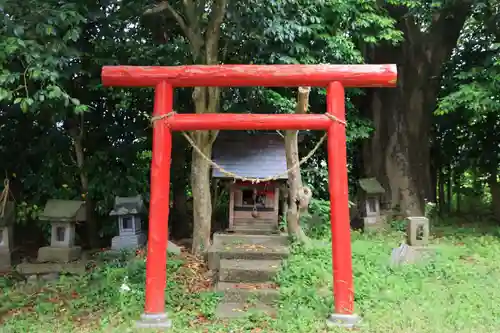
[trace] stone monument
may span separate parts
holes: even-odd
[[[413,246],[424,246],[428,245],[429,241],[429,218],[423,217],[407,217],[407,241],[408,245]]]
[[[145,212],[145,206],[141,195],[130,197],[116,197],[114,207],[109,216],[116,216],[119,229],[119,235],[112,238],[112,250],[133,249],[145,245],[146,241],[146,236],[142,229],[142,221],[141,217]]]
[[[381,185],[375,178],[365,178],[358,181],[359,186],[358,191],[358,198],[361,215],[363,219],[364,230],[377,229],[385,227],[386,218],[381,213],[381,196],[385,193],[385,189]]]
[[[398,248],[393,248],[391,256],[391,265],[394,266],[407,263],[414,263],[423,259],[431,257],[433,254],[435,249],[431,247],[428,247],[429,243],[429,220],[425,217],[407,217],[407,244],[403,244]]]
[[[49,200],[46,205],[43,212],[40,217],[40,220],[49,222],[51,225],[51,239],[50,246],[40,248],[38,252],[38,262],[62,262],[64,263],[79,259],[81,254],[81,246],[75,246],[75,227],[77,222],[86,222],[85,202],[74,200]]]
[[[13,202],[7,201],[3,207],[2,207],[0,203],[0,271],[9,270],[11,265],[11,254],[13,242],[13,227],[15,220],[15,206]]]

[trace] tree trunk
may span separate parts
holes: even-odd
[[[451,213],[453,209],[453,193],[452,182],[453,172],[451,166],[448,166],[447,181],[447,207],[448,213]]]
[[[431,25],[427,32],[423,32],[413,16],[404,8],[388,6],[389,13],[398,21],[398,26],[404,33],[405,41],[395,47],[387,45],[377,48],[370,58],[373,63],[397,63],[399,76],[397,89],[373,89],[369,91],[370,103],[368,112],[374,123],[375,131],[373,136],[363,148],[365,175],[376,177],[386,188],[386,200],[391,202],[393,207],[399,207],[403,214],[412,215],[424,215],[425,199],[432,198],[430,167],[430,141],[431,119],[435,106],[442,66],[448,59],[455,45],[463,25],[470,12],[470,3],[458,1],[452,6],[445,7],[433,15]]]
[[[439,213],[442,214],[445,210],[445,204],[446,206],[445,199],[445,178],[444,173],[442,167],[439,169],[438,182],[438,203]]]
[[[144,14],[148,15],[164,11],[168,12],[176,21],[188,40],[193,63],[201,63],[211,65],[217,64],[219,59],[219,48],[220,30],[226,12],[227,0],[213,0],[208,11],[206,7],[208,3],[186,0],[182,2],[183,15],[178,11],[167,1],[163,1],[152,8],[148,9]],[[210,164],[197,151],[193,149],[192,158],[191,183],[193,194],[193,238],[192,251],[196,254],[200,254],[208,250],[210,239],[212,208],[210,185]],[[215,87],[196,87],[193,91],[193,99],[195,106],[195,111],[198,114],[218,112],[220,94],[220,89]],[[212,145],[217,135],[217,131],[195,131],[192,136],[193,141],[207,158],[211,158]],[[207,12],[211,13],[205,30],[202,26]]]
[[[303,243],[308,243],[309,240],[300,225],[300,218],[301,212],[308,208],[306,207],[299,207],[299,197],[304,189],[300,172],[300,168],[295,168],[288,173],[288,204],[286,213],[287,225],[287,229],[290,236],[294,237]],[[299,163],[298,138],[298,130],[291,130],[286,131],[284,139],[285,143],[287,168],[290,168]],[[310,88],[299,87],[298,91],[297,104],[295,113],[306,113],[308,108]]]
[[[207,251],[210,244],[212,213],[211,191],[210,180],[210,164],[205,157],[211,158],[213,144],[219,131],[194,131],[192,137],[193,141],[203,154],[204,156],[194,149],[192,153],[191,178],[191,183],[193,195],[193,235],[192,252],[196,254],[201,254]],[[193,97],[196,113],[215,113],[218,109],[219,105],[220,93],[219,88],[196,87],[193,92]]]
[[[456,197],[456,213],[458,213],[458,215],[461,211],[461,191],[460,176],[461,175],[456,172],[454,174],[453,182],[453,186]]]
[[[172,237],[176,239],[190,238],[192,234],[191,223],[191,216],[188,211],[187,204],[187,196],[186,191],[190,174],[186,170],[186,164],[189,164],[187,153],[186,140],[177,133],[174,134],[173,143],[172,172],[172,184],[173,204],[171,218],[172,223],[170,223]]]
[[[76,159],[76,163],[79,170],[79,175],[81,186],[81,192],[85,202],[85,206],[87,221],[86,219],[85,225],[87,232],[87,237],[90,248],[99,248],[98,228],[94,213],[94,208],[95,204],[89,194],[89,183],[88,176],[84,168],[85,160],[83,145],[83,124],[78,126],[76,121],[73,119],[66,120],[67,129],[73,141],[74,148]]]
[[[499,183],[497,178],[498,178],[496,173],[495,173],[490,176],[489,181],[489,185],[492,198],[491,206],[494,218],[497,222],[500,222],[500,183]]]
[[[193,253],[198,254],[205,253],[210,245],[212,213],[211,191],[210,180],[210,163],[197,152],[193,148],[191,171],[191,184],[193,191],[193,238],[192,249]],[[209,132],[205,131],[199,131],[194,135],[198,138],[194,141],[206,157],[211,157],[212,147],[213,141]]]

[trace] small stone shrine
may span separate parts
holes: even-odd
[[[46,205],[43,212],[39,220],[46,221],[51,224],[51,239],[50,246],[39,248],[38,257],[38,262],[68,262],[79,259],[81,255],[81,246],[75,246],[75,228],[77,222],[86,222],[85,202],[74,200],[49,200]]]
[[[145,211],[145,206],[141,194],[133,197],[116,197],[114,207],[109,216],[114,216],[118,217],[119,235],[112,238],[112,250],[133,249],[145,245],[146,241],[146,236],[142,229],[142,221],[141,216]]]
[[[13,225],[15,221],[15,206],[13,202],[7,201],[2,208],[0,203],[0,271],[10,269],[11,263],[11,254],[13,242]]]
[[[364,224],[364,229],[377,229],[384,226],[385,218],[381,213],[381,198],[385,191],[379,182],[374,178],[365,178],[358,181],[359,186],[358,193],[358,200],[361,214]]]

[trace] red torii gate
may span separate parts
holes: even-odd
[[[141,87],[155,87],[154,109],[153,116],[158,120],[154,122],[153,135],[148,244],[146,276],[145,312],[141,317],[140,327],[169,327],[170,322],[165,311],[166,264],[167,258],[170,172],[172,141],[172,131],[215,130],[326,130],[328,135],[327,141],[332,240],[333,278],[335,313],[328,318],[330,323],[342,326],[351,326],[359,319],[353,313],[354,302],[349,215],[345,123],[345,98],[344,87],[392,87],[396,86],[397,72],[396,65],[195,65],[169,67],[103,66],[102,79],[104,86]],[[242,87],[247,86],[288,87],[311,86],[327,88],[327,115],[315,114],[178,114],[170,116],[173,110],[173,87],[195,87],[196,86]]]

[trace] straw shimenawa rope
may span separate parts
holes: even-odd
[[[181,130],[182,134],[196,152],[214,168],[218,169],[223,174],[236,180],[247,181],[254,183],[266,182],[280,179],[288,175],[292,171],[298,168],[310,159],[316,152],[319,149],[326,138],[327,134],[326,132],[317,143],[310,152],[306,155],[298,162],[284,172],[276,175],[263,178],[258,178],[244,177],[229,171],[225,169],[207,156],[202,151],[196,144],[189,134]],[[164,115],[151,117],[151,124],[153,125],[160,120],[167,119],[176,114],[177,112],[173,111]],[[346,121],[339,119],[333,115],[326,113],[324,114],[333,121],[337,122],[345,126],[347,125]],[[166,125],[169,126],[167,121]]]

